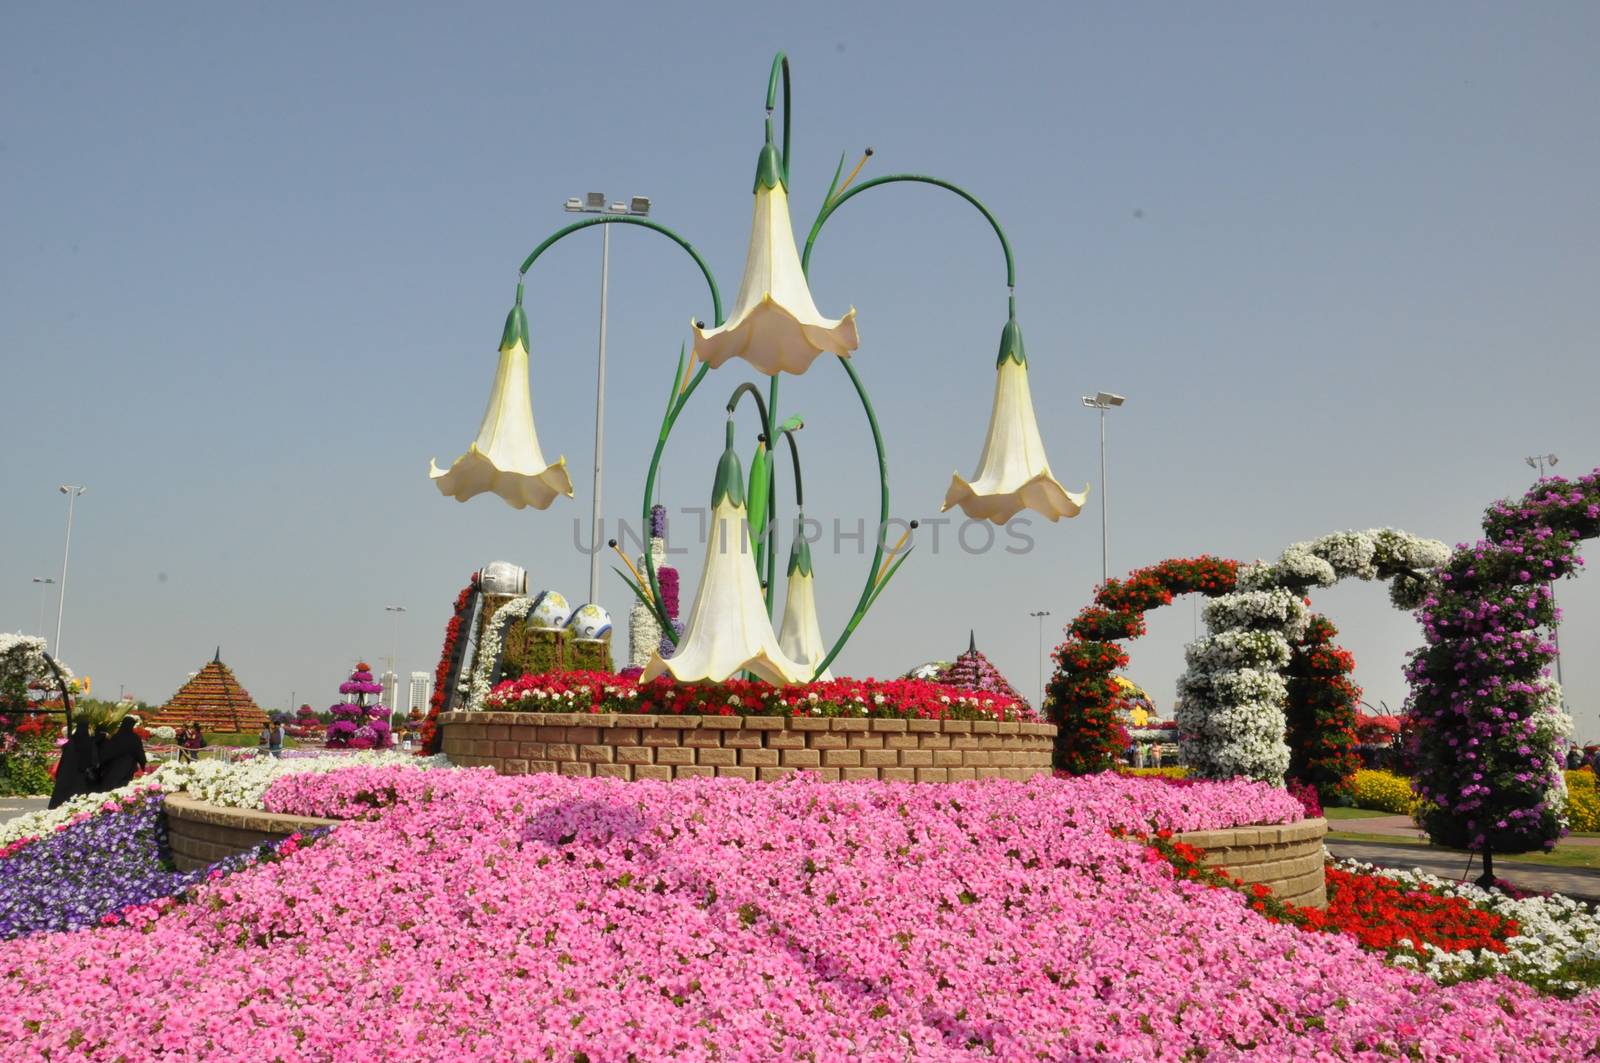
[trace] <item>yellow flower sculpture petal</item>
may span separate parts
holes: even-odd
[[[747,523],[742,469],[732,446],[732,428],[730,423],[727,447],[720,463],[713,498],[710,532],[703,574],[685,630],[672,657],[663,660],[659,651],[652,656],[641,677],[645,682],[667,672],[680,681],[721,681],[746,670],[775,685],[801,683],[810,678],[810,670],[789,658],[780,647],[766,610]]]
[[[708,330],[695,326],[694,352],[698,359],[714,369],[733,357],[744,358],[766,375],[804,373],[819,354],[826,352],[847,357],[859,344],[853,307],[842,319],[827,319],[816,309],[796,246],[776,149],[770,144],[764,146],[757,173],[753,224],[746,267],[732,313],[724,325]]]
[[[942,507],[943,511],[958,505],[970,518],[1003,524],[1025,508],[1035,511],[1052,521],[1077,515],[1088,495],[1087,484],[1081,493],[1067,492],[1054,477],[1045,454],[1031,398],[1020,330],[1013,318],[1003,332],[995,396],[988,432],[976,475],[970,481],[954,474]]]
[[[784,653],[811,672],[827,655],[827,649],[822,639],[815,602],[814,581],[808,544],[797,538],[790,558],[784,613],[779,634],[779,644]],[[830,671],[825,671],[816,679],[829,680],[833,678]]]
[[[430,462],[430,476],[443,494],[463,502],[483,492],[493,492],[515,508],[546,509],[558,495],[573,496],[573,490],[563,457],[551,465],[543,457],[534,425],[529,388],[527,328],[520,299],[508,318],[493,387],[477,438],[447,471]]]

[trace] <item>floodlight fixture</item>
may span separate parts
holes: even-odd
[[[606,204],[606,197],[604,193],[598,192],[591,192],[586,194],[585,199],[585,209],[591,211],[604,211]]]
[[[583,201],[577,197],[572,197],[566,200],[565,207],[566,211],[571,212],[581,212],[583,209]]]
[[[629,208],[630,213],[640,216],[648,216],[651,204],[650,198],[646,196],[635,196],[630,199]]]

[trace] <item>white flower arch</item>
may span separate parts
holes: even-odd
[[[1176,716],[1182,749],[1193,773],[1207,777],[1245,776],[1282,785],[1291,753],[1285,741],[1286,668],[1293,643],[1304,635],[1311,618],[1305,596],[1312,588],[1331,586],[1345,578],[1390,581],[1390,598],[1397,607],[1410,611],[1421,604],[1436,571],[1451,555],[1444,543],[1393,529],[1335,532],[1315,540],[1290,545],[1275,562],[1240,566],[1236,591],[1210,600],[1202,611],[1209,633],[1186,646],[1187,671],[1177,684],[1182,701]]]

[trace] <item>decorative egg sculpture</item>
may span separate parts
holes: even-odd
[[[497,561],[484,566],[480,573],[479,584],[482,591],[487,594],[498,595],[524,595],[527,589],[527,579],[526,570],[521,567],[505,561]]]
[[[572,608],[562,594],[554,591],[540,591],[534,598],[534,605],[529,614],[529,623],[535,628],[561,628],[566,626],[572,614]]]
[[[572,614],[567,626],[577,639],[600,640],[606,638],[612,632],[612,622],[609,613],[602,607],[591,602],[582,606]]]

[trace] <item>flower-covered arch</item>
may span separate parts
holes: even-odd
[[[1187,671],[1178,683],[1183,702],[1177,715],[1182,747],[1193,773],[1212,778],[1243,776],[1281,784],[1291,764],[1291,750],[1285,739],[1286,671],[1293,655],[1293,644],[1305,638],[1312,627],[1307,595],[1312,587],[1331,586],[1345,578],[1391,581],[1391,599],[1400,609],[1415,609],[1428,593],[1432,573],[1450,557],[1445,544],[1389,528],[1358,532],[1340,532],[1288,547],[1276,562],[1239,566],[1236,590],[1216,597],[1202,611],[1209,633],[1186,647]]]
[[[1550,583],[1580,567],[1579,542],[1600,535],[1600,473],[1600,468],[1576,480],[1542,479],[1518,501],[1498,501],[1485,512],[1483,540],[1458,546],[1419,609],[1427,645],[1415,651],[1406,672],[1412,688],[1408,703],[1418,764],[1413,786],[1426,803],[1425,824],[1434,842],[1485,852],[1485,876],[1491,875],[1490,854],[1551,847],[1564,830],[1565,788],[1559,753],[1571,723],[1561,704],[1561,691],[1548,672],[1557,648],[1539,632],[1558,618]]]
[[[1230,592],[1236,584],[1238,561],[1203,555],[1195,558],[1173,559],[1132,572],[1122,580],[1109,580],[1098,588],[1093,601],[1067,627],[1067,639],[1051,653],[1056,666],[1045,692],[1045,710],[1058,726],[1054,766],[1076,775],[1108,770],[1129,741],[1116,712],[1119,690],[1113,674],[1127,666],[1130,657],[1118,641],[1141,637],[1146,631],[1145,612],[1170,604],[1175,596],[1196,592],[1211,596]]]

